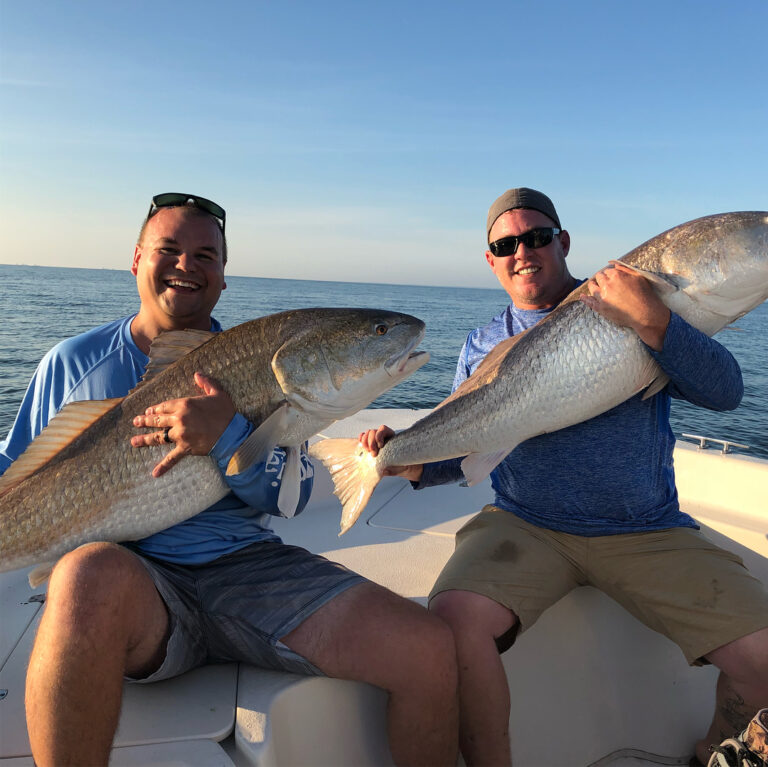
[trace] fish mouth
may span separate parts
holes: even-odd
[[[384,366],[385,370],[389,376],[398,377],[398,378],[407,376],[428,362],[430,357],[429,352],[423,351],[412,352],[412,350],[419,344],[423,337],[423,331],[401,352],[388,360]]]

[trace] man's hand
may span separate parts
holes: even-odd
[[[362,446],[375,457],[384,446],[395,434],[391,428],[385,425],[381,425],[378,429],[370,429],[364,432],[359,435],[359,441]],[[392,466],[385,469],[384,476],[398,476],[414,482],[420,481],[423,470],[423,464],[417,464],[405,466]]]
[[[596,312],[616,324],[633,329],[647,345],[657,351],[661,351],[670,317],[670,311],[662,301],[648,280],[619,261],[610,261],[611,266],[602,270],[587,282],[587,288],[590,294],[580,296],[580,300]]]
[[[232,400],[216,381],[196,372],[193,380],[203,393],[199,396],[166,401],[146,409],[145,413],[134,418],[133,425],[137,427],[155,428],[159,431],[131,437],[131,446],[136,447],[165,444],[169,439],[175,446],[153,469],[152,476],[159,478],[186,455],[207,455],[233,418],[235,410]]]

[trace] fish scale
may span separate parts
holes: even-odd
[[[317,431],[363,407],[425,363],[429,354],[412,352],[424,335],[424,323],[409,315],[373,309],[302,309],[271,315],[214,335],[185,330],[162,337],[152,348],[145,381],[121,400],[99,404],[82,402],[68,405],[0,478],[0,572],[52,560],[88,541],[133,541],[163,530],[208,508],[229,492],[215,460],[206,456],[186,456],[158,479],[151,476],[152,469],[173,446],[130,447],[130,438],[138,433],[132,418],[162,401],[201,394],[193,379],[196,370],[215,379],[230,396],[236,409],[257,427],[251,438],[268,440],[258,459],[265,461],[275,445],[299,447]],[[72,431],[71,422],[87,411],[101,414],[91,425]],[[203,344],[173,361],[167,360],[193,340]],[[271,415],[286,414],[272,424]],[[58,440],[72,440],[62,448]],[[321,356],[315,353],[321,346],[326,350]]]
[[[461,466],[470,485],[481,480],[522,441],[601,415],[649,386],[645,397],[663,387],[668,380],[634,331],[615,325],[578,300],[588,289],[582,284],[536,326],[495,346],[472,375],[428,415],[388,441],[374,458],[353,440],[324,440],[310,447],[310,454],[324,463],[329,470],[342,505],[342,534],[356,521],[383,473],[389,466],[407,466],[466,456]],[[768,211],[723,213],[698,219],[661,233],[619,260],[647,278],[665,304],[694,327],[710,336],[768,299]]]

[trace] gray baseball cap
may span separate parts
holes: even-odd
[[[508,190],[495,200],[489,210],[487,222],[487,235],[489,236],[492,227],[495,222],[503,213],[520,208],[537,210],[552,219],[558,228],[562,228],[555,208],[549,197],[538,191],[530,188],[523,187]]]

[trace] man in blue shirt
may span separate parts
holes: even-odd
[[[44,612],[28,667],[26,695],[27,723],[37,765],[106,765],[119,716],[123,679],[147,682],[171,677],[207,662],[245,661],[262,667],[366,681],[389,691],[388,728],[392,754],[397,764],[454,764],[457,750],[456,652],[449,627],[420,606],[366,580],[338,564],[281,542],[268,526],[268,515],[280,515],[277,502],[285,452],[278,447],[267,461],[228,478],[224,472],[230,458],[253,429],[215,380],[196,374],[199,396],[158,403],[134,419],[134,426],[152,429],[132,437],[134,448],[170,442],[174,445],[152,472],[158,477],[189,454],[213,456],[232,492],[209,509],[180,524],[130,545],[99,543],[85,545],[63,557],[53,570]],[[4,471],[67,402],[124,396],[138,383],[146,367],[151,342],[160,332],[188,328],[219,331],[220,325],[210,314],[225,286],[225,211],[210,200],[189,195],[157,195],[141,230],[132,265],[140,297],[139,312],[60,343],[39,364],[8,438],[0,444],[0,473]],[[306,505],[312,486],[312,466],[303,454],[299,511]]]
[[[619,264],[590,278],[584,302],[609,320],[634,330],[671,381],[661,392],[643,401],[642,393],[599,416],[564,429],[527,440],[515,448],[490,475],[496,499],[458,532],[455,552],[439,576],[430,596],[430,609],[451,625],[457,643],[461,719],[460,747],[467,764],[510,764],[509,693],[499,654],[510,647],[518,631],[529,629],[544,610],[578,585],[591,584],[605,591],[642,621],[678,643],[690,664],[713,663],[721,669],[714,720],[706,737],[696,744],[697,759],[706,764],[708,746],[743,729],[750,717],[768,701],[768,593],[733,554],[715,547],[701,534],[695,521],[679,509],[672,460],[674,438],[669,423],[670,396],[717,410],[735,409],[742,397],[740,368],[726,349],[669,311],[645,279]],[[566,261],[571,242],[550,199],[534,189],[510,189],[490,206],[486,260],[512,301],[492,322],[470,333],[459,356],[454,390],[469,376],[497,343],[529,328],[552,311],[580,282],[571,276]],[[398,468],[386,472],[409,478],[417,489],[462,479],[459,459]],[[374,455],[394,432],[384,426],[360,435],[361,441]],[[710,599],[713,577],[724,592],[719,600]]]

